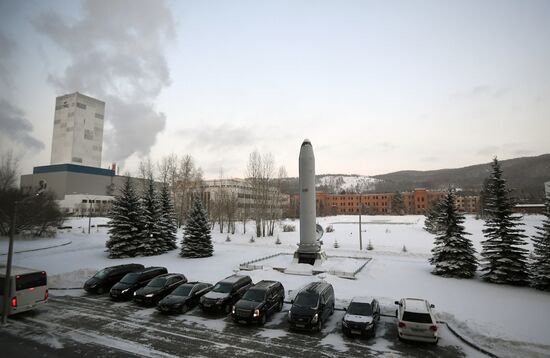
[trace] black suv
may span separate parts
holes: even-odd
[[[111,288],[110,293],[110,297],[115,300],[124,300],[131,299],[135,291],[149,283],[154,277],[165,274],[169,271],[164,267],[148,267],[142,270],[126,274],[122,279]]]
[[[183,274],[170,273],[158,276],[152,280],[145,286],[136,291],[133,298],[134,302],[148,306],[155,305],[163,298],[169,294],[180,285],[187,282],[186,278]]]
[[[92,277],[86,281],[83,288],[90,293],[95,293],[102,294],[110,290],[112,286],[124,277],[128,273],[137,271],[141,270],[145,267],[140,264],[125,264],[105,268],[99,271]]]
[[[320,331],[324,322],[334,311],[334,306],[335,300],[333,288],[331,284],[324,282],[314,282],[307,285],[300,290],[292,302],[292,306],[288,315],[288,320],[291,329],[299,329]]]
[[[233,306],[232,313],[232,317],[235,322],[241,323],[258,322],[263,325],[266,322],[268,315],[276,311],[281,311],[283,306],[285,296],[284,287],[280,282],[263,280],[259,282],[255,285],[248,289],[241,299]]]
[[[212,289],[212,285],[208,283],[196,282],[190,282],[179,286],[174,291],[164,298],[158,303],[157,309],[162,312],[169,313],[177,312],[184,313],[198,304],[201,297]]]
[[[342,331],[347,336],[357,335],[362,336],[375,336],[376,327],[380,319],[380,309],[378,301],[374,298],[354,297],[346,309],[346,313],[342,319]]]
[[[217,283],[210,292],[201,297],[200,302],[200,306],[203,311],[210,312],[225,312],[226,314],[230,312],[233,304],[240,299],[252,284],[252,279],[248,276],[236,275],[232,275]]]

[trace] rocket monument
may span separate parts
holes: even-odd
[[[301,145],[299,156],[299,179],[300,201],[300,242],[297,250],[294,255],[294,262],[315,265],[321,264],[326,258],[326,254],[321,250],[321,246],[318,240],[318,234],[316,228],[316,206],[315,183],[315,159],[311,142],[306,138]]]

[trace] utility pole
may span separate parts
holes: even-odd
[[[359,194],[359,241],[360,251],[362,251],[362,228],[361,221],[362,205],[361,194]]]
[[[14,203],[13,213],[10,226],[9,241],[9,245],[7,261],[6,270],[4,281],[3,293],[4,299],[3,306],[2,325],[6,325],[9,308],[9,303],[11,299],[11,279],[12,263],[13,255],[14,235],[16,220],[16,210],[18,202],[16,200]]]
[[[89,208],[89,219],[88,234],[90,234],[91,223],[92,209],[92,200],[90,199],[88,199],[90,205]]]

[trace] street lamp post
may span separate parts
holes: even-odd
[[[362,232],[361,221],[362,203],[361,198],[361,194],[359,194],[359,241],[360,251],[362,251]]]

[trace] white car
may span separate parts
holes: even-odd
[[[437,343],[439,338],[437,322],[432,310],[435,306],[430,304],[427,300],[415,298],[404,298],[399,301],[394,302],[399,306],[397,312],[397,324],[399,339],[414,340],[424,342]]]

